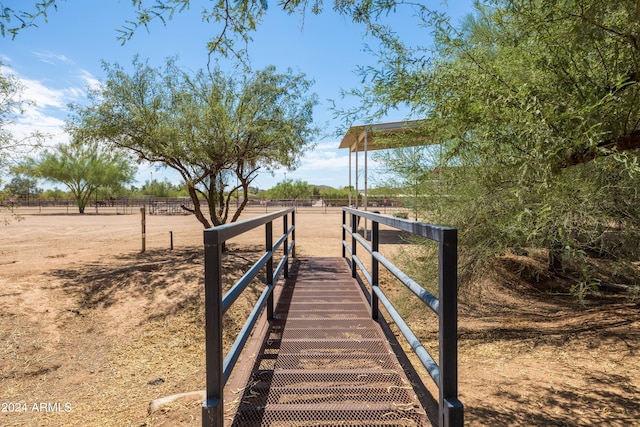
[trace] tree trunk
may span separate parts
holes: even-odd
[[[640,131],[633,131],[633,132],[610,139],[602,141],[594,148],[587,148],[571,153],[566,157],[562,167],[565,168],[587,162],[599,157],[601,157],[616,153],[640,148]]]
[[[195,187],[191,184],[187,184],[187,187],[189,194],[194,206],[194,209],[189,209],[183,205],[182,208],[188,211],[193,213],[199,221],[203,224],[204,228],[209,228],[212,226],[209,222],[205,217],[202,212],[200,203],[197,192],[196,193]]]

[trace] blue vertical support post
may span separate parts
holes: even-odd
[[[223,242],[219,242],[216,230],[210,229],[204,231],[204,238],[205,248],[204,252],[205,274],[205,317],[206,339],[206,397],[202,409],[202,427],[218,427],[223,425],[223,389],[224,385],[223,366],[223,349],[222,330],[219,326],[222,322],[222,246]]]
[[[464,422],[464,412],[462,403],[458,399],[458,365],[457,342],[457,230],[453,229],[441,230],[441,237],[439,243],[439,350],[440,383],[439,388],[439,413],[441,427],[462,427]]]
[[[371,251],[372,255],[371,261],[372,265],[372,271],[371,276],[372,280],[371,305],[371,315],[373,320],[377,321],[379,316],[379,307],[378,296],[376,290],[379,284],[379,263],[375,256],[379,249],[379,223],[376,221],[372,221]]]
[[[266,231],[265,250],[271,254],[266,264],[266,284],[267,288],[271,288],[269,296],[267,299],[267,319],[272,320],[274,316],[273,276],[273,237],[272,222],[268,222],[265,226]]]

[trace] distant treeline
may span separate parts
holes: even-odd
[[[94,207],[139,207],[146,206],[151,214],[158,213],[183,206],[190,208],[194,205],[189,197],[157,197],[148,196],[144,197],[100,198],[92,201],[89,206]],[[355,197],[350,200],[348,197],[334,198],[326,198],[319,196],[309,198],[295,199],[290,198],[280,199],[250,197],[247,206],[276,206],[287,207],[291,206],[302,207],[337,207],[355,205]],[[62,207],[75,206],[75,200],[70,198],[51,198],[31,197],[27,198],[17,197],[0,198],[0,206],[29,207]],[[405,197],[368,197],[367,207],[409,207],[412,203]],[[358,199],[358,206],[363,206],[362,194]]]

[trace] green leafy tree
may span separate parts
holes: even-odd
[[[248,65],[248,46],[268,11],[292,14],[299,13],[303,18],[307,13],[321,14],[325,5],[322,0],[307,1],[303,0],[295,0],[272,2],[265,0],[211,0],[197,3],[201,11],[202,21],[213,25],[212,36],[207,45],[208,53],[235,57]],[[132,17],[125,18],[122,27],[119,31],[118,39],[124,44],[141,28],[148,30],[151,22],[160,22],[165,25],[176,15],[192,7],[192,0],[133,0],[132,5]],[[0,36],[14,38],[26,28],[37,27],[41,21],[46,22],[51,11],[56,12],[63,0],[34,0],[32,6],[27,2],[19,7],[6,7],[0,3]],[[373,22],[395,10],[400,2],[384,0],[363,0],[353,1],[336,0],[326,3],[334,10],[358,23],[368,23]]]
[[[194,207],[188,208],[206,228],[228,222],[231,202],[238,189],[245,195],[260,169],[294,168],[301,154],[311,146],[310,138],[318,132],[312,125],[313,108],[317,102],[315,95],[309,94],[311,83],[302,75],[276,72],[273,66],[249,75],[230,76],[217,69],[214,73],[197,72],[194,76],[183,72],[170,59],[164,69],[155,69],[135,59],[133,73],[127,73],[121,66],[104,64],[107,78],[101,90],[91,93],[89,106],[76,108],[76,114],[69,123],[69,130],[80,138],[103,142],[127,150],[142,160],[177,171],[184,181]],[[245,197],[231,218],[231,223],[237,219],[248,201]],[[201,199],[207,204],[208,212],[202,209]]]
[[[421,132],[442,147],[442,156],[437,162],[443,196],[435,208],[441,221],[461,228],[461,241],[474,261],[510,250],[520,252],[536,246],[549,249],[549,267],[558,273],[568,268],[581,274],[573,291],[581,297],[596,286],[599,279],[586,257],[593,255],[631,262],[640,257],[640,199],[635,190],[640,182],[637,150],[640,146],[640,20],[636,1],[572,0],[557,2],[542,0],[503,0],[477,3],[477,11],[456,28],[444,17],[423,11],[422,20],[436,35],[435,46],[408,46],[388,28],[370,23],[381,39],[381,67],[362,70],[368,86],[352,93],[361,97],[363,106],[379,105],[373,116],[404,104],[425,121]],[[348,117],[358,111],[345,111]]]
[[[11,163],[15,163],[16,158],[28,149],[32,149],[38,146],[44,136],[38,132],[34,132],[22,138],[16,137],[9,129],[23,112],[26,107],[32,103],[22,98],[22,93],[24,89],[19,80],[7,72],[7,68],[0,61],[0,171],[8,167]]]
[[[56,187],[52,189],[46,189],[42,192],[42,196],[44,199],[51,200],[64,200],[69,198],[69,194],[66,192],[62,190],[57,187]]]
[[[321,189],[319,193],[324,198],[324,203],[330,206],[347,206],[349,203],[349,196],[350,192],[349,187],[345,187],[342,189],[337,189],[330,187],[326,187]]]
[[[97,144],[60,144],[52,150],[47,150],[37,159],[30,159],[26,164],[27,169],[35,176],[65,185],[73,195],[76,200],[79,211],[82,215],[97,190],[102,187],[114,189],[132,181],[135,175],[136,168],[132,164],[129,158],[119,151],[101,149]]]
[[[18,138],[10,131],[9,127],[14,124],[19,116],[30,103],[22,98],[23,87],[20,83],[17,78],[8,73],[6,68],[0,61],[0,184],[3,183],[3,175],[12,164],[15,164],[17,158],[22,154],[38,146],[44,135],[38,132],[34,132],[22,138]],[[10,221],[9,218],[21,219],[13,212],[12,205],[7,204],[7,208],[12,211],[8,218],[4,218],[2,222],[7,225]],[[15,183],[7,183],[10,187]]]
[[[167,180],[163,181],[159,181],[155,179],[151,181],[146,181],[144,185],[141,187],[140,192],[143,195],[149,195],[157,197],[175,197],[184,196],[188,195],[185,190],[186,190],[183,186],[179,185],[175,185]]]
[[[438,151],[434,150],[434,146],[414,146],[382,151],[375,154],[374,158],[381,166],[381,172],[391,177],[387,180],[386,195],[393,194],[402,196],[406,206],[410,209],[415,219],[426,216],[433,205],[433,198],[440,193],[441,187],[439,176],[436,171],[439,160]],[[374,195],[381,192],[373,190],[368,193]]]
[[[14,175],[10,182],[4,186],[4,191],[10,195],[27,199],[31,197],[38,197],[42,193],[42,189],[37,187],[37,180],[29,177],[24,176],[21,174],[14,174]]]
[[[296,200],[309,198],[313,193],[313,186],[310,186],[306,181],[298,180],[285,179],[274,187],[267,191],[267,197],[278,199],[292,199]]]

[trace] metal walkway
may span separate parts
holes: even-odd
[[[282,427],[305,426],[431,426],[429,419],[379,324],[371,319],[370,306],[359,284],[351,276],[350,269],[344,258],[301,258],[292,270],[289,277],[282,287],[272,322],[257,328],[256,335],[264,334],[264,339],[246,349],[239,370],[245,385],[226,391],[225,426],[265,426]]]

